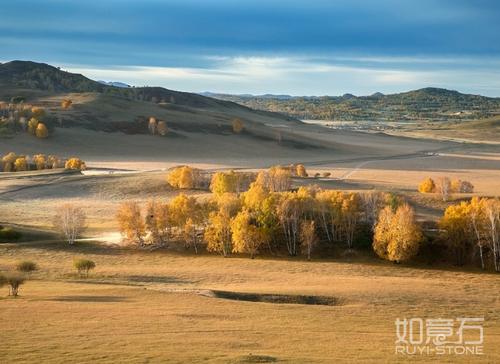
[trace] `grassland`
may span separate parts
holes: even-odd
[[[398,317],[485,317],[485,355],[473,358],[475,362],[496,362],[500,360],[500,300],[498,294],[500,283],[498,275],[459,271],[452,268],[439,270],[422,267],[406,267],[383,263],[361,255],[350,261],[345,260],[304,262],[299,260],[227,258],[213,256],[197,256],[161,251],[149,252],[110,248],[84,243],[71,247],[61,243],[0,244],[0,269],[5,270],[21,258],[37,261],[42,269],[21,289],[21,297],[15,299],[1,298],[2,342],[0,354],[4,362],[103,362],[242,363],[257,362],[320,363],[345,362],[357,357],[356,362],[395,362],[409,359],[394,355],[395,326],[393,321]],[[246,302],[206,297],[195,293],[199,289],[219,289],[243,292],[323,295],[335,297],[339,300],[338,306],[319,306]],[[88,279],[77,278],[72,269],[72,258],[85,256],[97,262],[97,268]],[[470,362],[471,358],[456,356],[429,357],[416,355],[411,361]]]

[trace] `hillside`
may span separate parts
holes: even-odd
[[[402,121],[406,120],[429,121],[442,121],[457,120],[464,121],[488,118],[500,115],[500,98],[492,98],[476,95],[463,94],[456,91],[436,88],[425,88],[402,93],[387,95],[376,93],[370,96],[357,97],[351,94],[346,94],[342,96],[305,97],[285,97],[281,95],[274,96],[269,95],[255,96],[250,95],[204,94],[223,100],[232,101],[255,109],[278,112],[301,119],[360,121],[364,120],[385,121]]]
[[[57,127],[81,127],[94,130],[110,132],[120,131],[129,134],[148,134],[148,118],[153,117],[166,122],[169,130],[169,137],[182,136],[182,132],[199,132],[225,135],[232,134],[232,123],[236,118],[242,120],[244,127],[243,134],[251,137],[274,139],[276,134],[273,126],[285,126],[301,124],[298,120],[280,114],[254,110],[232,102],[219,100],[191,93],[175,91],[159,87],[116,87],[91,80],[81,74],[74,74],[46,64],[24,61],[13,61],[0,65],[0,107],[0,120],[0,128],[4,130],[1,134],[5,134],[5,127],[11,125],[8,121],[23,110],[13,110],[11,102],[44,107],[47,112],[43,120],[52,131]],[[66,99],[73,101],[70,109],[61,109],[61,102]],[[288,141],[294,145],[298,143],[291,135]],[[305,145],[308,141],[300,141]]]

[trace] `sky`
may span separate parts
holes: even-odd
[[[245,0],[16,0],[2,2],[0,8],[0,63],[17,59],[48,63],[96,80],[119,81],[138,86],[160,86],[177,90],[196,92],[206,91],[243,94],[338,95],[349,93],[367,95],[375,92],[392,93],[425,87],[441,87],[469,93],[500,97],[500,1],[482,0],[311,0],[305,1]]]

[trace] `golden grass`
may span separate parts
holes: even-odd
[[[105,362],[244,363],[254,361],[256,354],[288,363],[377,362],[395,362],[409,359],[394,355],[395,328],[394,321],[397,317],[449,318],[462,317],[485,317],[485,356],[472,358],[479,362],[498,362],[500,358],[500,279],[499,275],[453,270],[436,270],[392,265],[366,258],[358,258],[357,262],[337,261],[315,261],[256,259],[184,255],[160,251],[148,252],[109,248],[88,244],[70,247],[59,244],[0,244],[0,270],[4,271],[21,259],[35,260],[42,268],[21,290],[19,299],[0,298],[0,319],[2,323],[2,343],[0,353],[3,362],[59,363],[76,362]],[[191,289],[217,289],[244,292],[322,295],[337,297],[343,303],[338,306],[289,305],[235,301],[199,296]],[[71,259],[83,256],[94,260],[98,266],[89,279],[79,279],[73,272]],[[414,361],[467,362],[471,358],[456,356],[429,357],[415,356]]]

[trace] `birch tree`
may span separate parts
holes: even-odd
[[[56,230],[60,232],[63,237],[67,240],[70,245],[74,244],[75,240],[79,237],[86,227],[86,215],[82,208],[76,206],[72,204],[64,204],[58,208],[55,216],[54,217],[53,224]]]

